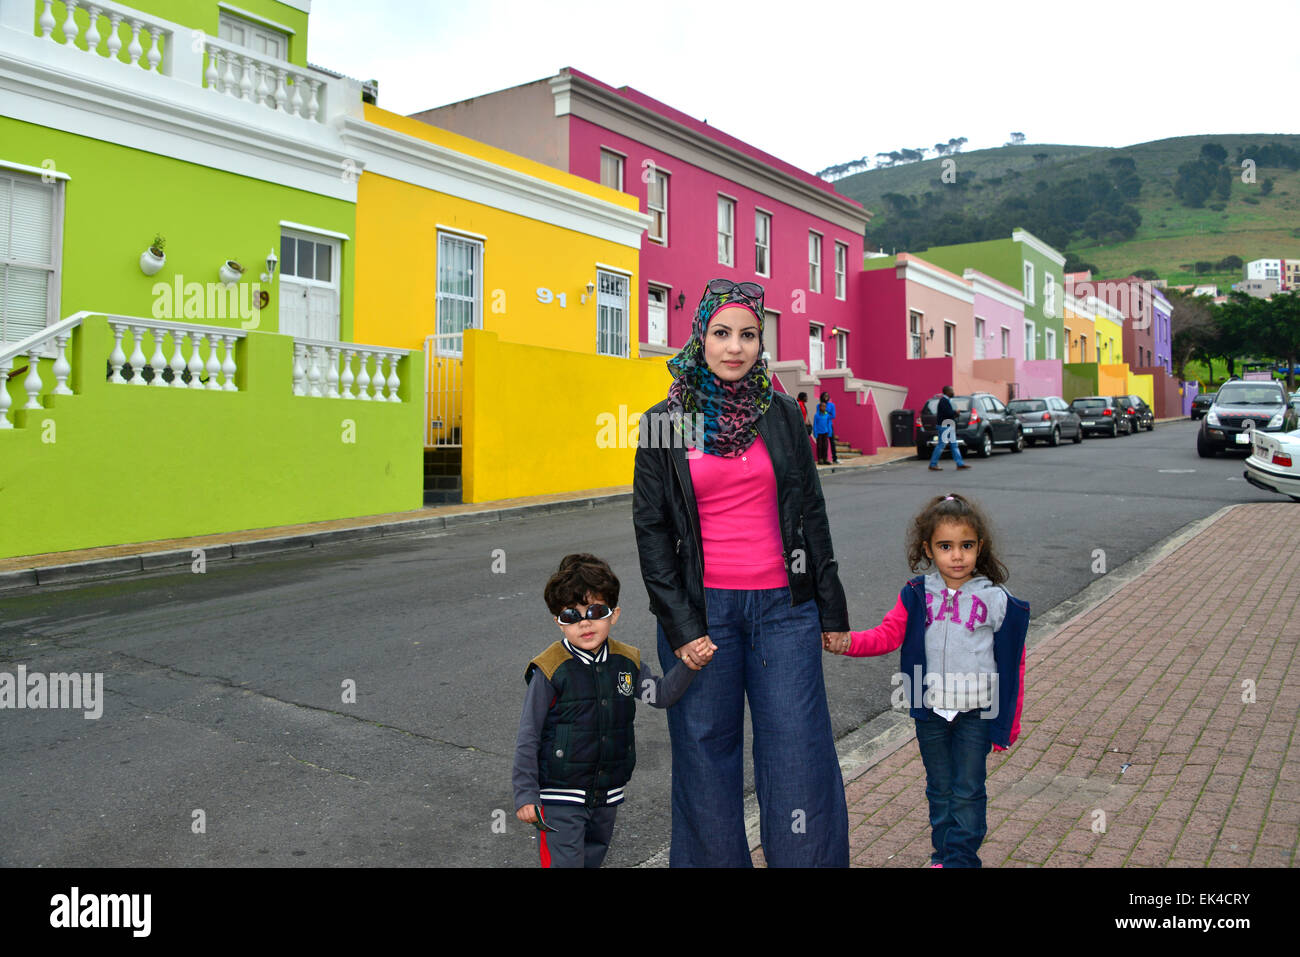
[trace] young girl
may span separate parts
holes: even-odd
[[[895,605],[877,628],[826,637],[826,650],[852,656],[881,656],[901,646],[901,693],[895,692],[896,707],[904,695],[916,724],[916,736],[926,772],[933,848],[930,867],[980,867],[978,849],[986,833],[986,757],[991,746],[1003,751],[1018,738],[1023,697],[1025,643],[1030,606],[1001,587],[1009,572],[994,554],[991,527],[979,507],[959,494],[936,497],[915,517],[906,540],[909,566],[913,572],[933,566],[937,571],[909,579]]]

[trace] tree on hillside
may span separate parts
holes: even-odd
[[[1003,145],[1006,146],[1012,146],[1023,145],[1027,139],[1023,132],[1010,132],[1010,140]]]
[[[1180,379],[1186,379],[1185,367],[1188,361],[1203,361],[1207,363],[1221,356],[1220,331],[1214,320],[1213,304],[1206,297],[1193,297],[1172,288],[1165,291],[1173,309],[1170,318],[1171,338],[1171,361],[1174,373]]]
[[[1231,294],[1228,302],[1219,307],[1227,326],[1239,332],[1246,350],[1253,355],[1280,360],[1288,367],[1287,385],[1288,392],[1294,390],[1294,367],[1300,352],[1300,296],[1294,291],[1263,300],[1238,291]]]
[[[1266,196],[1272,192],[1274,186],[1274,182],[1272,178],[1265,178],[1260,185],[1260,191],[1261,195]]]

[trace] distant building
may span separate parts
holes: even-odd
[[[1232,291],[1240,291],[1257,298],[1269,298],[1279,292],[1280,285],[1277,279],[1247,279],[1232,286]]]

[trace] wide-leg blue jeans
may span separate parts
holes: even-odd
[[[685,695],[667,713],[673,752],[671,866],[751,867],[744,822],[743,773],[744,701],[747,694],[753,730],[754,781],[761,813],[760,832],[766,862],[773,867],[848,867],[848,812],[833,738],[823,675],[820,622],[815,600],[791,607],[789,589],[735,590],[705,588],[710,638],[717,647],[713,660],[698,673]],[[657,646],[665,672],[679,661],[660,627]]]

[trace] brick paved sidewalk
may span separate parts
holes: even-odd
[[[1295,866],[1300,832],[1300,666],[1300,506],[1278,503],[1235,506],[1124,587],[1029,649],[1021,736],[1009,750],[989,755],[988,834],[980,852],[984,866],[1124,867]],[[854,865],[920,867],[929,860],[930,842],[924,771],[915,738],[847,784],[851,852]]]

